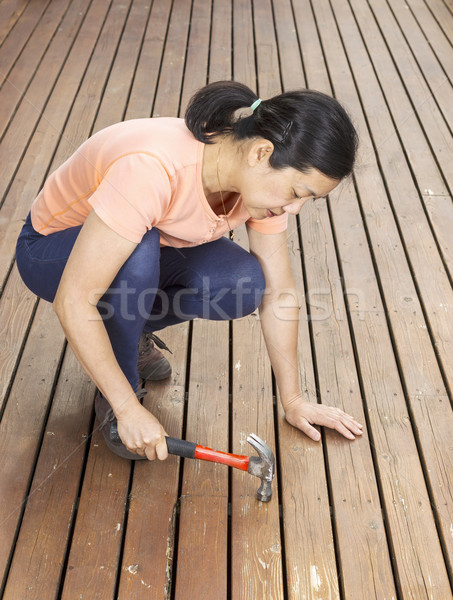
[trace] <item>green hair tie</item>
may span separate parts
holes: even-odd
[[[259,97],[250,107],[252,111],[253,113],[257,107],[261,104],[262,101]]]

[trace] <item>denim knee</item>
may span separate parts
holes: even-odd
[[[244,253],[239,261],[235,264],[233,269],[227,269],[215,279],[204,276],[200,284],[193,289],[194,297],[188,299],[188,306],[191,300],[198,302],[202,308],[202,313],[196,316],[214,320],[227,320],[241,318],[254,312],[261,303],[265,289],[265,282],[264,275],[257,259],[248,253]]]
[[[237,274],[236,287],[231,291],[236,298],[236,316],[233,318],[239,318],[252,313],[260,306],[264,295],[266,285],[264,275],[258,260],[250,254],[247,254],[245,258],[237,267]]]

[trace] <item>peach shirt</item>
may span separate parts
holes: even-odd
[[[82,224],[92,209],[114,232],[135,243],[139,243],[145,233],[153,227],[159,228],[162,246],[180,247],[199,245],[219,238],[229,230],[225,215],[215,215],[204,194],[202,183],[202,164],[204,144],[196,140],[188,130],[183,119],[169,118],[150,118],[125,121],[103,129],[90,138],[48,178],[31,208],[31,218],[34,229],[44,235]],[[227,216],[232,229],[245,222],[261,233],[279,233],[287,228],[287,215],[259,220],[251,219],[238,194],[237,199]]]

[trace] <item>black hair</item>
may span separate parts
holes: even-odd
[[[318,91],[304,89],[286,92],[261,102],[254,112],[241,110],[251,106],[258,98],[254,92],[242,83],[231,81],[217,81],[202,88],[191,98],[185,114],[185,121],[188,128],[199,142],[213,143],[215,137],[229,132],[238,140],[257,137],[261,137],[272,142],[274,150],[270,158],[270,165],[276,169],[292,167],[302,172],[307,172],[314,168],[330,178],[340,180],[352,173],[358,145],[358,137],[353,124],[347,112],[337,100]]]

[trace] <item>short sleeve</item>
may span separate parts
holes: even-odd
[[[145,153],[135,153],[120,158],[110,165],[89,201],[96,213],[109,227],[123,237],[135,243],[139,243],[146,232],[158,224],[170,203],[172,193],[170,178],[163,166],[156,158]]]
[[[284,213],[281,215],[267,218],[263,219],[259,219],[249,218],[246,223],[252,229],[260,233],[267,234],[271,234],[280,233],[286,230],[288,225],[288,213]]]

